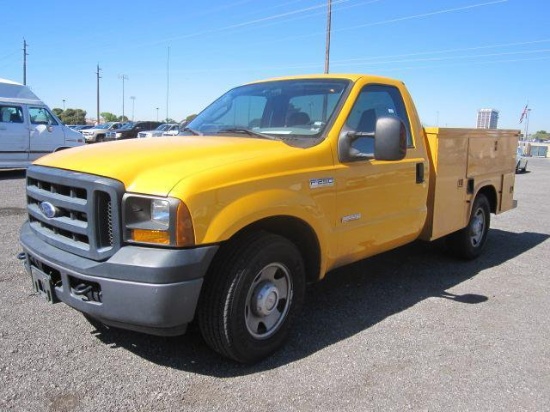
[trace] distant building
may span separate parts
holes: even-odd
[[[496,129],[498,123],[499,111],[494,109],[479,109],[477,117],[477,123],[476,127],[483,129]]]

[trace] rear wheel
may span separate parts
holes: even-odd
[[[292,320],[301,307],[305,286],[305,274],[303,262],[299,251],[293,243],[280,236],[263,232],[246,235],[227,244],[213,263],[204,285],[204,289],[199,306],[198,320],[202,334],[208,345],[221,354],[242,363],[255,362],[269,355],[281,346],[288,333]]]
[[[479,194],[475,200],[468,224],[465,228],[448,236],[447,239],[447,244],[451,252],[458,257],[469,260],[476,258],[480,255],[486,243],[490,222],[490,204],[485,195]]]

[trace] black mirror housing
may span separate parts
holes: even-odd
[[[402,120],[396,116],[385,116],[377,119],[376,126],[374,148],[374,156],[376,160],[389,161],[396,161],[401,160],[405,157],[407,148],[407,135],[406,128]]]

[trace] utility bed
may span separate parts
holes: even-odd
[[[477,188],[489,182],[499,189],[498,193],[491,194],[495,213],[501,213],[516,207],[513,199],[516,153],[519,134],[519,130],[502,130],[443,128],[426,128],[425,132],[430,158],[430,181],[428,205],[429,212],[427,222],[421,238],[425,240],[432,240],[445,236],[466,226],[470,215],[470,204]]]

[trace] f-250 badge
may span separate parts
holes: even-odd
[[[310,182],[310,188],[312,189],[324,187],[330,187],[334,186],[334,178],[330,177],[328,178],[323,178],[311,179]]]

